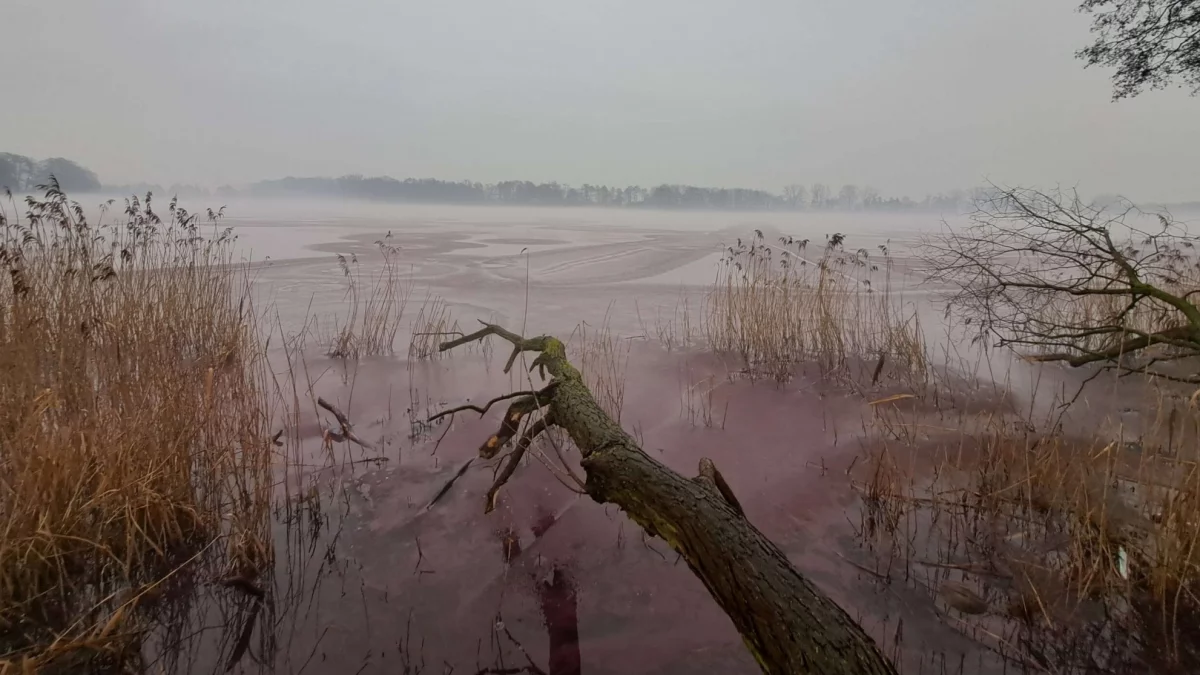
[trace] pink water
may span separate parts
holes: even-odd
[[[488,356],[472,349],[437,360],[408,360],[408,325],[397,339],[398,355],[345,362],[327,357],[312,337],[292,371],[313,382],[311,394],[301,382],[299,424],[287,424],[293,462],[303,464],[288,480],[321,499],[316,517],[292,500],[293,525],[277,525],[277,565],[271,610],[256,621],[254,646],[232,664],[234,671],[337,673],[453,672],[636,673],[757,672],[731,623],[664,542],[648,538],[618,511],[571,493],[536,458],[526,462],[502,492],[496,512],[484,516],[482,503],[496,464],[476,459],[439,502],[423,508],[496,428],[500,407],[482,420],[470,412],[429,428],[423,422],[440,409],[530,386],[524,375],[502,375],[503,346]],[[689,350],[665,351],[655,338],[656,326],[687,306],[698,329],[705,290],[722,248],[761,229],[769,243],[784,235],[820,242],[831,232],[848,233],[847,247],[900,251],[939,222],[927,216],[670,213],[630,211],[354,206],[348,216],[337,205],[251,204],[230,210],[245,258],[254,258],[258,306],[279,335],[296,335],[313,316],[328,323],[344,309],[346,282],[333,254],[356,258],[367,275],[378,269],[377,240],[398,245],[414,295],[409,317],[427,294],[441,296],[466,331],[482,318],[524,333],[568,336],[581,323],[608,326],[629,348],[621,423],[666,464],[690,476],[702,456],[712,458],[744,505],[749,519],[785,551],[797,567],[858,618],[912,672],[929,668],[926,656],[935,650],[969,673],[993,665],[971,642],[937,620],[929,597],[879,589],[852,561],[867,562],[854,540],[858,503],[849,475],[868,413],[864,400],[805,371],[785,387],[738,376],[739,364]],[[316,395],[338,403],[375,449],[342,444],[323,449]],[[233,650],[227,638],[193,658],[196,673],[226,662]],[[895,283],[916,300],[923,295],[913,263],[900,255]],[[286,379],[279,341],[273,353],[276,371]],[[242,630],[233,621],[222,636]]]

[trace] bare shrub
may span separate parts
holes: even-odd
[[[1200,309],[1192,299],[1200,289],[1200,264],[1195,253],[1198,240],[1165,213],[1148,218],[1153,225],[1138,224],[1147,218],[1127,203],[1115,210],[1085,204],[1076,193],[996,188],[991,195],[978,202],[971,227],[949,230],[924,242],[924,257],[933,280],[949,283],[953,290],[947,306],[978,328],[980,338],[987,337],[1021,352],[1033,360],[1062,362],[1074,367],[1095,364],[1103,368],[1200,383],[1194,366],[1179,362],[1200,355]]]

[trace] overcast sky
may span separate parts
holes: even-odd
[[[913,195],[982,183],[1075,184],[1087,193],[1117,192],[1143,200],[1199,199],[1200,99],[1172,89],[1113,104],[1108,71],[1084,68],[1072,53],[1088,41],[1088,18],[1075,12],[1078,0],[422,0],[4,0],[0,46],[0,151],[73,158],[99,173],[103,182],[192,182],[210,186],[288,175],[384,174],[492,181],[509,178],[617,184],[681,183],[778,189],[786,183],[872,184],[887,193]]]

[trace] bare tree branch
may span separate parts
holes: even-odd
[[[342,437],[355,443],[368,450],[375,449],[372,444],[363,440],[354,433],[350,422],[347,415],[334,405],[322,398],[318,397],[317,403],[321,407],[327,410],[335,416],[342,430]]]
[[[932,280],[948,284],[953,290],[947,306],[999,344],[1023,350],[1032,361],[1060,361],[1072,366],[1095,364],[1118,370],[1191,381],[1191,373],[1163,372],[1152,366],[1200,354],[1200,310],[1191,298],[1200,288],[1200,267],[1195,239],[1166,214],[1145,214],[1126,203],[1113,210],[1084,203],[1075,192],[994,187],[978,201],[968,228],[947,230],[924,241],[923,256]]]
[[[515,448],[509,456],[503,468],[496,478],[493,484],[487,493],[485,513],[489,513],[493,511],[496,505],[496,500],[500,489],[511,477],[534,439],[554,424],[552,415],[547,415],[530,424],[518,440]]]
[[[1190,88],[1193,94],[1200,93],[1200,0],[1083,0],[1079,10],[1092,15],[1092,32],[1096,37],[1093,43],[1076,54],[1089,66],[1098,65],[1116,68],[1113,76],[1114,100],[1136,95],[1145,89],[1162,89],[1175,80],[1183,87]]]
[[[556,383],[552,383],[540,390],[523,390],[497,396],[490,400],[482,407],[471,404],[467,404],[444,410],[431,416],[427,421],[432,422],[446,416],[469,410],[477,411],[482,417],[496,402],[519,397],[533,397],[547,400]]]

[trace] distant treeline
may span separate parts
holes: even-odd
[[[55,176],[63,190],[69,193],[97,192],[102,186],[96,174],[72,161],[62,158],[53,158],[42,160],[35,160],[25,156],[8,153],[0,153],[0,191],[6,189],[13,193],[22,194],[35,191],[38,185],[46,184],[51,175]]]
[[[31,193],[53,173],[66,193],[103,192],[113,195],[152,194],[185,198],[228,199],[243,197],[317,197],[415,203],[617,207],[710,210],[777,210],[932,211],[949,212],[967,209],[980,198],[988,196],[989,188],[961,189],[915,199],[904,197],[885,197],[875,187],[848,184],[835,188],[822,183],[786,185],[780,193],[745,188],[716,188],[666,184],[648,188],[640,186],[574,185],[511,180],[495,183],[412,178],[401,180],[385,176],[295,177],[260,181],[240,189],[228,185],[213,190],[191,185],[159,185],[146,183],[102,186],[95,173],[69,160],[56,158],[39,161],[10,153],[0,153],[0,190],[7,188],[14,193]],[[1102,195],[1092,200],[1096,206],[1111,205],[1120,200],[1113,195]],[[1174,209],[1200,205],[1193,203],[1171,205]]]
[[[737,188],[714,188],[667,184],[651,187],[633,186],[619,187],[585,184],[580,186],[514,180],[488,184],[468,181],[451,182],[434,179],[404,179],[351,175],[338,178],[288,178],[256,182],[240,193],[229,188],[218,189],[218,195],[235,194],[269,197],[298,196],[353,198],[387,201],[432,203],[623,207],[712,210],[798,210],[802,209],[881,210],[948,210],[960,208],[969,203],[973,193],[963,190],[925,197],[919,201],[904,197],[885,197],[875,188],[844,185],[836,190],[824,184],[789,185],[779,194],[761,190]]]
[[[495,183],[412,178],[400,180],[389,177],[368,177],[349,175],[338,178],[316,177],[291,177],[254,183],[241,190],[226,186],[210,191],[192,186],[171,186],[165,193],[184,197],[299,197],[344,198],[417,203],[625,207],[712,210],[775,210],[928,211],[949,212],[966,210],[997,191],[993,186],[926,195],[918,200],[908,197],[887,197],[874,187],[849,184],[834,188],[823,183],[786,185],[779,194],[761,190],[738,188],[716,188],[666,184],[648,188],[636,185],[623,187],[585,184],[578,187],[554,182],[506,181]],[[1099,207],[1114,207],[1125,202],[1119,195],[1096,196],[1091,203]],[[1174,204],[1142,204],[1147,208],[1196,209],[1200,201]],[[150,191],[164,193],[158,185],[123,186],[124,192],[139,193]]]

